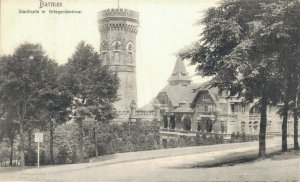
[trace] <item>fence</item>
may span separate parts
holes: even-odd
[[[10,165],[10,161],[8,160],[1,160],[0,162],[0,166],[3,167],[16,167],[20,166],[20,161],[18,160],[12,160],[12,165]]]

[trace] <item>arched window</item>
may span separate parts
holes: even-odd
[[[134,47],[132,42],[129,42],[127,45],[128,59],[128,63],[132,63],[133,61],[133,51]]]
[[[254,121],[253,125],[253,129],[255,133],[258,132],[258,121]]]
[[[167,115],[165,115],[163,116],[164,126],[163,124],[164,128],[168,128],[168,119]]]
[[[191,129],[191,119],[188,117],[184,118],[183,125],[184,123],[184,125],[183,129],[186,130],[190,131]]]
[[[251,114],[260,113],[260,106],[257,104],[253,106],[250,110],[250,112]]]
[[[111,47],[112,50],[114,54],[114,58],[112,59],[114,59],[114,63],[116,64],[120,64],[121,62],[120,56],[120,52],[122,48],[122,44],[121,41],[117,40],[116,40],[112,42]]]
[[[101,52],[107,52],[108,48],[108,44],[107,41],[103,41],[101,44]]]
[[[250,121],[249,124],[249,131],[252,132],[253,132],[252,121]]]
[[[170,129],[175,129],[175,117],[176,116],[172,115],[170,117]]]
[[[212,120],[211,119],[207,119],[206,122],[206,132],[212,132]]]
[[[204,119],[202,119],[199,123],[198,121],[198,125],[199,131],[203,131],[202,132],[206,131],[206,123]]]

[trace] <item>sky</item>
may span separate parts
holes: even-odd
[[[99,52],[100,38],[97,25],[97,12],[106,9],[118,7],[118,0],[44,0],[44,2],[62,2],[63,7],[44,7],[40,9],[40,0],[1,0],[0,54],[12,54],[17,46],[25,42],[40,43],[49,56],[54,59],[60,64],[64,64],[75,50],[76,45],[82,40],[90,44]],[[219,0],[123,0],[119,0],[119,7],[124,8],[131,9],[139,12],[140,20],[140,24],[137,37],[137,58],[137,68],[138,106],[142,106],[146,104],[157,95],[160,90],[165,86],[175,64],[176,58],[176,52],[198,40],[202,27],[194,24],[203,17],[204,12],[210,7],[216,6]],[[190,66],[187,60],[186,63],[187,69],[194,82],[202,82],[208,79],[195,76],[195,66]],[[81,14],[49,14],[47,10],[80,10]],[[45,10],[46,14],[19,13],[19,10]]]

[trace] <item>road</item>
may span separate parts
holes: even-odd
[[[192,153],[187,152],[181,155],[179,153],[172,155],[154,157],[158,154],[153,151],[153,159],[136,157],[136,159],[119,161],[116,159],[92,163],[73,165],[66,165],[50,167],[46,167],[41,169],[30,169],[18,172],[0,174],[0,181],[241,181],[248,180],[252,181],[264,180],[273,181],[300,180],[299,172],[300,160],[298,153],[294,155],[287,155],[283,158],[276,160],[276,158],[262,160],[258,160],[241,164],[230,166],[203,168],[198,166],[214,163],[217,161],[239,159],[246,156],[251,157],[256,156],[257,152],[257,142],[253,142],[246,144],[238,144],[218,146],[206,146],[204,151],[199,153],[199,147],[193,149],[198,152]],[[270,152],[279,151],[281,146],[279,142],[276,140],[268,143],[266,150]],[[172,149],[167,152],[176,151],[176,149]],[[178,149],[183,151],[183,149]]]

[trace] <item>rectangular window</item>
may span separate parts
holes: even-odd
[[[234,104],[230,104],[231,110],[232,113],[236,112],[235,109],[235,105]]]
[[[208,112],[208,105],[209,104],[205,103],[205,107],[204,111],[207,112]]]
[[[243,112],[244,114],[245,110],[245,105],[243,103],[241,107],[241,112]]]
[[[119,52],[115,52],[114,57],[115,64],[116,63],[120,63],[120,53]]]
[[[222,90],[220,88],[218,91],[218,95],[221,96],[222,96]]]
[[[208,109],[209,112],[214,112],[214,105],[213,104],[209,104]]]

